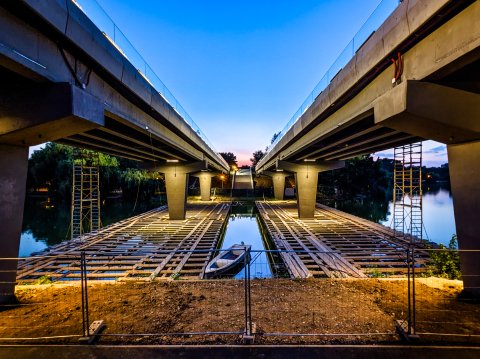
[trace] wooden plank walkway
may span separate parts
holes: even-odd
[[[103,228],[97,233],[93,233],[83,238],[61,243],[36,256],[20,262],[17,274],[17,282],[33,282],[44,276],[56,281],[80,280],[79,260],[81,251],[86,252],[88,278],[102,280],[135,279],[150,280],[175,277],[203,279],[203,272],[217,246],[228,217],[230,206],[230,202],[217,202],[215,203],[192,203],[187,206],[186,220],[169,221],[167,206],[161,207]]]
[[[263,202],[257,201],[256,205],[272,239],[277,249],[296,252],[285,252],[280,254],[291,277],[297,278],[316,277],[356,277],[360,278],[375,274],[404,274],[407,270],[405,250],[407,243],[401,239],[393,237],[391,232],[388,228],[346,213],[318,204],[314,219],[299,220],[295,201],[277,201]],[[419,249],[417,252],[416,269],[421,272],[428,258],[428,253]]]

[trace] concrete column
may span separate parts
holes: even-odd
[[[185,206],[186,206],[187,193],[188,177],[189,177],[188,173],[177,171],[169,171],[165,173],[165,182],[167,195],[167,199],[169,214],[169,218],[172,220],[184,220],[186,212]]]
[[[272,179],[274,190],[274,196],[276,200],[282,200],[284,199],[285,187],[285,179],[289,174],[281,172],[277,172],[273,174],[272,175]]]
[[[19,254],[19,245],[22,226],[26,186],[26,181],[28,165],[28,147],[20,147],[0,144],[0,242],[0,258],[17,258]],[[4,303],[14,298],[14,293],[16,278],[17,260],[0,260],[0,303]]]
[[[203,201],[210,201],[211,197],[210,198],[211,190],[211,178],[217,174],[215,174],[211,172],[206,171],[202,172],[199,172],[192,175],[199,178],[201,199]]]
[[[480,297],[480,223],[479,219],[480,209],[480,190],[479,186],[480,152],[480,141],[451,145],[447,145],[450,175],[456,225],[459,247],[462,250],[478,250],[478,252],[460,252],[461,269],[464,286],[465,291]]]
[[[313,166],[304,165],[299,167],[295,174],[295,179],[297,190],[297,200],[298,214],[299,218],[314,218],[316,202],[316,197],[318,181],[318,175],[319,171]]]
[[[184,220],[186,213],[187,188],[188,184],[189,173],[197,172],[207,168],[208,164],[204,161],[187,164],[175,164],[159,167],[159,172],[165,173],[165,181],[169,214],[169,218],[172,220]]]
[[[277,161],[277,169],[281,169],[295,173],[296,186],[297,190],[297,198],[298,214],[299,218],[314,218],[318,178],[318,173],[325,171],[344,167],[344,162],[342,161],[304,162],[294,163],[283,161]]]

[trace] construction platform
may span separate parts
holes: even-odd
[[[408,269],[406,252],[409,244],[405,239],[394,237],[391,229],[386,227],[317,203],[314,219],[299,219],[296,201],[257,201],[256,205],[272,241],[278,250],[284,251],[280,255],[290,276],[294,278],[321,277],[351,277],[362,278],[379,274],[406,274]],[[415,251],[415,271],[422,272],[429,257],[427,252],[420,248]]]
[[[19,262],[17,282],[34,282],[43,277],[56,281],[80,280],[81,272],[79,268],[80,255],[83,250],[86,256],[86,266],[88,279],[105,280],[134,279],[153,280],[157,278],[183,278],[196,279],[203,278],[204,270],[217,246],[227,221],[230,208],[230,202],[202,202],[187,204],[186,220],[169,220],[167,207],[163,206],[105,227],[94,233],[56,245],[35,256]]]

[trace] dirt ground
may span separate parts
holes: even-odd
[[[259,344],[324,343],[379,343],[400,341],[400,337],[395,332],[395,320],[405,320],[407,313],[407,283],[405,279],[309,279],[305,280],[263,279],[251,281],[251,312],[256,334],[254,342]],[[203,344],[228,343],[233,344],[242,342],[240,334],[245,326],[244,282],[236,280],[213,281],[169,281],[148,283],[140,282],[92,283],[88,287],[89,322],[101,319],[107,324],[99,343],[180,344],[199,343]],[[0,338],[15,338],[50,337],[41,341],[54,343],[79,341],[77,337],[62,338],[58,336],[80,335],[82,331],[82,313],[81,290],[79,284],[19,285],[16,292],[18,304],[0,307]],[[461,298],[461,282],[435,278],[427,278],[416,281],[416,310],[417,330],[422,341],[477,342],[480,335],[480,303]],[[449,336],[438,336],[431,333],[443,333]]]

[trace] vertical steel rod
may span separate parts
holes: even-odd
[[[88,295],[88,288],[87,275],[86,258],[85,253],[83,250],[81,253],[81,269],[82,301],[82,313],[83,331],[83,335],[86,336],[90,335],[89,330],[90,325],[89,322],[89,318]]]
[[[411,302],[410,283],[411,279],[410,266],[410,248],[408,248],[407,251],[407,284],[408,310],[407,318],[408,330],[407,328],[409,336],[411,333],[411,323],[412,325],[411,316]]]
[[[81,283],[81,291],[82,311],[82,336],[85,336],[86,332],[87,332],[85,310],[85,293],[84,280],[85,282],[84,273],[84,265],[83,267],[84,259],[84,253],[83,251],[81,252],[80,261]]]
[[[412,247],[411,259],[412,263],[412,324],[413,334],[417,333],[416,332],[416,305],[415,284],[415,258],[414,247]]]
[[[247,254],[245,252],[244,257],[244,303],[245,323],[245,327],[246,335],[249,335],[248,330],[248,307],[247,300],[248,302],[247,295],[248,297],[247,280],[247,260],[246,256]]]

